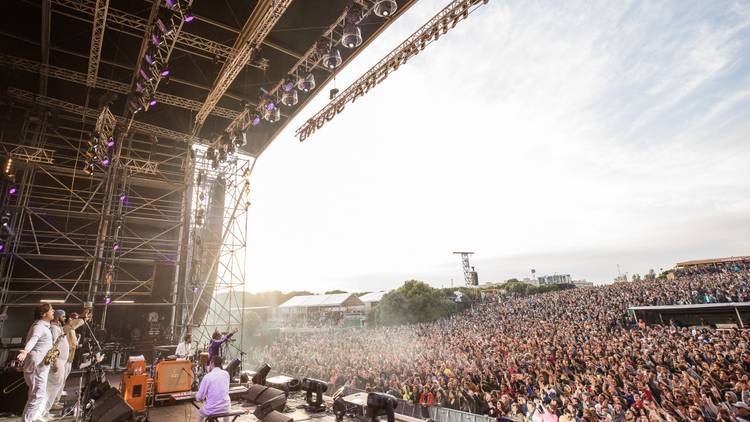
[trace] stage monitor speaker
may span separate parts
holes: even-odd
[[[0,389],[0,412],[6,412],[21,415],[28,397],[28,387],[25,382],[23,372],[13,368],[7,368],[2,370],[0,377],[0,385],[3,389]]]
[[[286,396],[282,394],[271,398],[265,401],[258,404],[253,414],[257,418],[261,420],[272,411],[283,411],[285,407],[287,400]]]
[[[293,422],[294,420],[292,417],[277,411],[272,411],[261,420],[264,422]]]
[[[271,367],[267,363],[263,363],[254,371],[256,372],[252,379],[253,384],[266,384],[266,379],[271,369]]]
[[[245,393],[244,398],[247,401],[254,404],[261,404],[269,400],[278,396],[285,396],[284,392],[281,390],[261,385],[250,385],[247,392]]]
[[[114,388],[110,388],[95,402],[91,411],[91,421],[96,422],[120,422],[132,419],[133,415],[133,410],[120,394],[118,390]]]
[[[236,358],[230,362],[226,367],[225,369],[228,373],[230,377],[230,381],[234,380],[237,376],[239,372],[239,368],[241,364],[241,360],[238,358]]]
[[[165,361],[159,362],[156,366],[156,377],[155,381],[156,387],[156,393],[163,394],[161,393],[183,392],[191,390],[193,382],[192,362],[188,360],[175,360],[173,361]]]

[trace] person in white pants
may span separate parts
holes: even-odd
[[[42,416],[43,408],[46,399],[47,379],[50,367],[44,364],[44,359],[47,353],[51,349],[53,342],[50,326],[50,322],[53,318],[53,310],[50,304],[44,302],[34,310],[34,322],[28,331],[26,346],[18,353],[17,360],[23,363],[25,381],[28,387],[28,398],[22,416],[23,422],[32,422],[36,420],[45,420]]]
[[[69,346],[68,341],[63,337],[65,336],[62,325],[65,319],[65,311],[59,309],[54,311],[54,318],[51,325],[53,344],[57,344],[59,352],[58,358],[52,363],[48,378],[46,400],[43,414],[44,418],[49,417],[49,412],[53,406],[55,401],[64,388],[65,380],[65,369],[69,354]]]
[[[72,312],[63,327],[66,338],[62,341],[67,343],[69,350],[67,359],[63,368],[64,372],[62,380],[62,385],[57,394],[51,408],[53,410],[62,409],[62,404],[60,401],[63,394],[66,382],[71,372],[76,349],[78,346],[78,335],[75,330],[84,324],[84,319],[90,319],[91,315],[91,309],[86,309],[83,313],[83,317],[79,319],[79,315],[75,312]],[[60,356],[62,359],[62,349]]]

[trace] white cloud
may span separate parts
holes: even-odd
[[[490,2],[321,129],[301,145],[292,137],[296,127],[326,101],[327,87],[263,154],[256,167],[249,233],[249,290],[292,289],[324,290],[339,287],[361,290],[394,287],[408,277],[422,277],[440,286],[462,278],[458,259],[450,253],[458,249],[475,249],[479,275],[492,280],[524,275],[531,262],[540,269],[598,280],[611,279],[619,262],[635,272],[704,254],[713,255],[747,253],[748,235],[726,229],[750,211],[747,137],[750,132],[750,31],[747,24],[748,3],[660,2],[519,2]],[[336,78],[342,89],[443,6],[443,0],[418,3]]]

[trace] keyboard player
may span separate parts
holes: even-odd
[[[229,395],[229,391],[230,377],[227,371],[222,369],[222,358],[219,356],[212,356],[209,367],[209,371],[203,378],[200,384],[199,390],[196,394],[195,398],[197,402],[205,401],[203,407],[196,410],[198,422],[204,422],[210,416],[216,414],[224,413],[230,410],[231,403]],[[224,422],[228,422],[229,418],[224,418]]]

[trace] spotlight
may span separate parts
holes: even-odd
[[[269,111],[267,112],[265,116],[266,120],[272,123],[274,123],[280,120],[281,116],[280,109],[278,108],[273,109],[275,110]]]
[[[7,228],[9,225],[11,215],[9,212],[5,212],[0,219],[0,224],[2,224],[2,228],[3,227]]]
[[[165,0],[165,4],[167,8],[173,8],[175,4],[175,0]]]
[[[115,145],[115,141],[114,137],[109,137],[106,144],[109,149]]]
[[[206,154],[205,158],[208,160],[214,160],[215,156],[216,158],[216,153],[214,147],[210,147],[206,150]]]
[[[148,105],[151,107],[155,106],[157,103],[157,101],[155,97],[153,96],[152,95],[148,102]]]
[[[250,124],[253,126],[258,126],[261,122],[261,117],[256,113],[254,113],[250,115]]]
[[[112,250],[116,252],[120,250],[120,245],[119,241],[115,241],[113,244]]]
[[[139,70],[139,74],[143,80],[145,82],[149,81],[153,78],[152,77],[148,75],[142,67],[140,67]]]
[[[120,193],[119,197],[119,201],[122,203],[124,203],[126,202],[128,198],[126,194],[123,192],[124,193]]]
[[[323,65],[329,69],[333,69],[341,65],[342,61],[341,55],[338,49],[333,47],[325,53],[322,58]]]
[[[230,142],[226,147],[227,154],[229,155],[233,155],[235,152],[235,146],[234,144]]]
[[[110,159],[108,157],[104,157],[101,162],[101,163],[104,167],[108,167],[110,163]]]
[[[284,92],[288,92],[294,89],[295,84],[295,80],[294,76],[290,75],[288,75],[283,79],[281,87]]]
[[[17,190],[17,186],[13,185],[11,186],[10,186],[8,190],[8,194],[12,196],[17,194],[18,188]]]
[[[107,295],[104,300],[105,305],[109,305],[112,301],[111,297]]]
[[[242,132],[238,130],[234,134],[234,142],[237,147],[241,147],[245,145],[246,143],[246,132]]]
[[[296,105],[298,102],[298,95],[296,90],[292,89],[292,90],[283,93],[281,98],[281,102],[285,105],[290,107]]]
[[[158,47],[159,46],[161,45],[163,40],[162,39],[159,35],[154,32],[151,36],[151,41],[153,45]]]
[[[166,78],[167,77],[170,75],[170,72],[168,68],[164,67],[160,72],[160,74],[161,76]]]
[[[171,32],[171,29],[168,29],[161,19],[159,18],[157,18],[156,24],[162,34],[166,36],[167,34],[168,36]]]
[[[153,65],[155,62],[155,58],[152,52],[151,51],[147,51],[144,56],[145,60],[148,65]]]
[[[7,176],[8,175],[12,172],[13,163],[13,159],[9,157],[5,160],[4,172]]]
[[[211,167],[213,170],[217,170],[219,166],[219,165],[218,161],[214,160],[212,160],[211,163]]]
[[[191,10],[189,7],[185,9],[184,16],[184,22],[188,23],[192,22],[195,18],[195,15],[193,15]]]
[[[264,105],[265,110],[271,112],[269,111],[273,111],[276,107],[276,105],[274,101],[270,99],[267,99]]]
[[[375,5],[373,9],[375,15],[383,18],[391,16],[394,14],[398,6],[395,0],[378,0]]]
[[[192,291],[193,293],[197,293],[199,291],[199,287],[198,286],[194,286],[193,288],[192,286]]]
[[[316,85],[314,76],[312,73],[308,73],[304,78],[300,78],[297,83],[298,89],[304,92],[308,92],[314,89]]]
[[[325,405],[323,402],[322,394],[327,391],[328,385],[325,381],[308,378],[303,378],[301,385],[302,386],[302,390],[306,392],[306,401],[308,405],[307,407],[309,411],[320,411],[325,410]],[[316,395],[314,402],[312,397],[313,393]]]
[[[367,398],[367,416],[370,416],[372,422],[377,421],[377,417],[384,414],[387,415],[388,422],[394,422],[395,418],[394,411],[398,403],[396,398],[389,394],[374,392],[369,392]]]
[[[0,253],[4,252],[5,248],[5,244],[4,241],[0,240]]]
[[[342,44],[351,49],[360,46],[362,43],[362,38],[361,31],[359,27],[355,25],[348,25],[344,27],[342,38]]]

